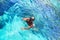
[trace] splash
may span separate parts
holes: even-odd
[[[15,2],[15,4],[6,11],[4,11],[4,15],[0,17],[0,19],[1,20],[0,23],[2,23],[2,25],[4,25],[2,29],[0,29],[0,40],[59,40],[60,39],[60,31],[59,31],[60,30],[60,18],[58,14],[60,13],[58,12],[57,7],[55,4],[52,3],[53,1],[52,1],[51,0],[49,1],[49,0],[44,0],[43,2],[42,0],[16,0],[16,1],[11,0],[12,2]],[[36,30],[30,29],[30,30],[21,30],[22,27],[28,27],[28,26],[24,20],[22,20],[24,17],[32,17],[33,16],[35,17],[35,21],[34,21],[35,27],[37,27],[38,28],[38,31],[35,31]],[[53,4],[53,5],[52,4]],[[55,7],[56,6],[56,7]],[[56,11],[57,11],[57,12]],[[1,26],[2,27],[2,26]]]

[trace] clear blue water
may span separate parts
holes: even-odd
[[[59,1],[55,0],[55,3],[54,0],[52,1],[53,0],[48,1],[50,0],[47,1],[47,0],[42,1],[44,0],[8,0],[10,1],[7,0],[3,1],[5,0],[1,0],[0,3],[1,6],[0,11],[1,15],[0,13],[0,40],[60,40],[60,11],[59,13],[60,8],[59,10],[60,6],[59,3],[60,5]],[[22,27],[28,27],[27,23],[23,20],[21,20],[25,17],[31,17],[34,16],[35,18],[34,22],[32,23],[34,23],[36,28],[38,28],[38,30],[39,31],[33,30],[33,28],[32,28],[28,30],[21,30]]]

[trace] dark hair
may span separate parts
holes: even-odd
[[[36,18],[32,19],[32,17],[29,18],[34,21],[35,19]]]

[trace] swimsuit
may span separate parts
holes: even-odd
[[[32,27],[31,25],[33,24],[32,19],[31,17],[29,21],[26,21],[29,26]]]

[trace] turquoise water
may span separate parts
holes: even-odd
[[[54,3],[54,0],[52,1],[53,0],[48,1],[50,0],[43,0],[45,1],[41,0],[9,0],[15,4],[10,7],[9,8],[8,10],[4,10],[4,14],[1,16],[0,17],[0,40],[60,40],[60,14],[59,9],[60,11],[59,7],[60,9],[59,2],[56,0]],[[34,16],[35,18],[34,22],[32,22],[36,25],[34,26],[39,30],[37,31],[32,29],[34,28],[32,28],[28,30],[21,30],[22,27],[28,27],[27,23],[23,20],[21,20],[25,17],[31,17]],[[2,10],[4,9],[0,9],[1,10]]]

